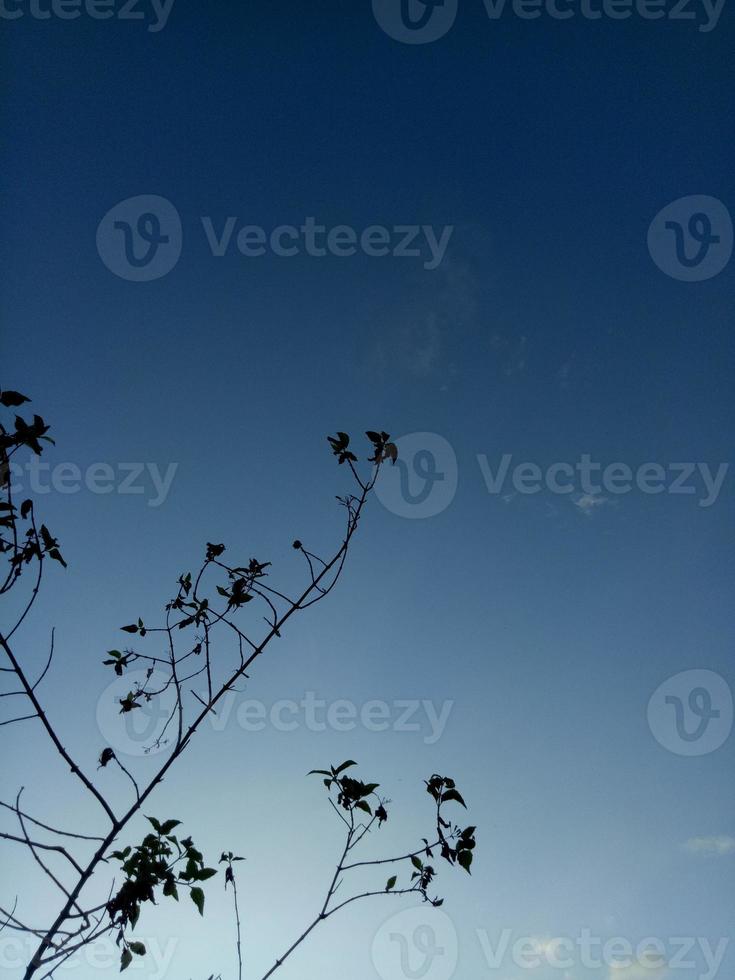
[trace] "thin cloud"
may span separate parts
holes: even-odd
[[[690,852],[706,856],[724,856],[735,852],[735,838],[725,835],[717,835],[719,836],[700,837],[692,838],[687,841],[684,846]]]
[[[586,516],[590,517],[595,510],[609,502],[608,498],[600,494],[585,493],[573,501],[575,507]]]
[[[435,379],[439,384],[439,390],[448,391],[457,378],[458,369],[456,364],[459,338],[477,329],[476,317],[475,280],[469,269],[462,265],[445,261],[433,275],[432,285],[426,288],[418,300],[413,299],[402,311],[395,312],[379,331],[372,354],[379,371],[401,371],[422,379]]]
[[[609,969],[608,980],[660,980],[668,974],[668,964],[662,962],[650,965],[640,961],[626,966],[619,966],[611,965]]]

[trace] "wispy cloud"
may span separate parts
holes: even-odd
[[[701,837],[692,838],[687,841],[683,847],[690,852],[706,856],[724,856],[735,852],[735,838],[724,835]]]
[[[582,513],[589,517],[598,508],[609,502],[608,498],[600,494],[585,493],[573,501],[575,507]]]
[[[467,266],[446,260],[433,276],[431,285],[402,309],[394,311],[377,332],[372,355],[380,371],[404,371],[416,377],[438,381],[442,391],[447,391],[456,379],[458,371],[456,365],[459,338],[476,328],[475,278]]]
[[[649,964],[642,961],[625,966],[619,966],[611,965],[609,969],[608,980],[660,980],[668,974],[668,964],[661,962]]]

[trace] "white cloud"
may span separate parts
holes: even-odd
[[[684,846],[690,852],[707,856],[723,856],[735,852],[735,838],[724,835],[719,836],[699,837],[689,839]]]
[[[620,966],[611,965],[609,969],[608,980],[662,980],[666,975],[668,971],[668,964],[660,963],[648,965],[640,961],[624,967]]]
[[[591,516],[595,509],[609,502],[607,497],[598,494],[584,493],[573,502],[575,506],[579,511],[587,516]]]

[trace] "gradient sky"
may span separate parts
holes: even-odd
[[[343,529],[334,496],[351,488],[329,455],[326,433],[383,428],[396,436],[425,431],[447,439],[457,462],[457,494],[441,512],[413,521],[372,500],[339,589],[324,604],[296,618],[282,644],[260,661],[242,698],[353,701],[417,699],[453,705],[436,741],[424,714],[419,731],[246,731],[234,721],[203,736],[146,811],[181,819],[208,856],[230,847],[249,860],[240,866],[247,976],[257,979],[311,919],[340,848],[339,824],[306,770],[352,757],[394,800],[374,856],[406,849],[431,829],[431,811],[421,780],[436,770],[456,777],[480,840],[472,877],[443,868],[437,884],[459,941],[458,980],[659,980],[659,973],[487,964],[480,938],[579,936],[646,938],[705,937],[713,944],[732,935],[735,847],[734,739],[706,755],[684,758],[657,742],[647,723],[647,703],[660,684],[683,670],[713,670],[732,687],[732,473],[710,507],[696,495],[629,493],[592,505],[586,495],[488,493],[477,456],[495,470],[504,452],[546,468],[555,462],[702,463],[714,469],[732,459],[732,266],[705,282],[682,282],[658,269],[645,244],[649,223],[667,203],[695,193],[733,200],[728,67],[732,49],[730,10],[709,33],[689,21],[488,18],[481,2],[462,2],[453,29],[432,44],[404,45],[380,29],[367,2],[176,2],[163,31],[139,22],[21,18],[2,22],[8,92],[3,106],[2,386],[25,391],[54,428],[50,464],[178,464],[169,494],[158,507],[152,494],[45,493],[39,504],[70,565],[55,570],[19,642],[29,662],[41,662],[55,625],[57,666],[44,688],[51,715],[90,772],[104,743],[95,710],[111,678],[100,661],[132,617],[154,620],[181,573],[196,566],[207,541],[225,541],[233,558],[270,560],[287,582],[296,574],[295,536],[326,553]],[[454,226],[446,256],[435,270],[416,258],[212,255],[201,218],[221,229],[228,216],[268,229],[313,218],[327,226]],[[136,195],[162,195],[177,208],[184,229],[182,258],[166,277],[144,284],[121,279],[104,266],[95,244],[98,223],[115,204]],[[229,898],[214,879],[203,924],[191,905],[143,913],[140,936],[175,945],[174,961],[160,977],[150,959],[134,975],[169,980],[236,975]],[[372,900],[330,920],[281,970],[283,980],[374,979],[374,937],[399,900]],[[32,814],[58,810],[71,825],[94,827],[96,816],[31,724],[3,729],[2,799],[22,786]],[[43,919],[58,903],[26,873],[20,854],[0,850],[0,900]],[[86,963],[58,975],[85,980],[117,973]],[[119,800],[126,787],[107,769],[98,782]],[[674,980],[707,975],[700,956],[695,968],[669,970]],[[718,977],[734,975],[735,952],[729,948]],[[15,980],[5,950],[0,980]],[[440,959],[424,976],[445,980]],[[143,775],[157,760],[130,759]]]

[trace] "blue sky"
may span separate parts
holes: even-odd
[[[671,493],[672,464],[729,465],[733,417],[732,268],[691,283],[659,269],[647,247],[648,227],[662,207],[695,194],[731,202],[730,11],[708,32],[690,20],[489,17],[481,1],[460,3],[453,27],[431,44],[405,44],[380,29],[369,3],[220,3],[212,7],[176,0],[162,30],[148,31],[151,20],[3,19],[9,94],[5,101],[2,384],[29,394],[57,437],[39,506],[63,544],[69,570],[55,570],[21,638],[25,657],[40,662],[54,624],[58,665],[45,695],[70,744],[90,771],[103,744],[95,709],[111,678],[99,662],[131,618],[155,619],[180,573],[196,566],[207,541],[225,541],[232,555],[270,560],[286,582],[296,578],[295,536],[327,552],[343,528],[334,495],[351,489],[323,438],[336,430],[429,433],[437,467],[457,488],[446,505],[417,520],[396,504],[397,483],[371,502],[340,587],[326,603],[296,619],[282,645],[259,664],[241,700],[316,699],[389,705],[390,730],[310,731],[301,712],[295,731],[245,731],[234,708],[222,731],[208,730],[150,805],[158,816],[179,816],[208,855],[229,847],[249,858],[242,871],[247,975],[258,978],[305,925],[327,884],[340,843],[337,823],[306,770],[352,756],[395,802],[374,854],[410,846],[431,827],[422,779],[437,770],[455,776],[479,830],[473,877],[442,870],[438,888],[447,898],[435,936],[458,935],[458,979],[658,980],[662,972],[541,966],[529,972],[507,956],[493,969],[482,950],[509,929],[517,937],[660,938],[673,959],[672,937],[730,939],[734,907],[733,739],[696,757],[680,755],[670,714],[649,727],[647,707],[659,685],[685,671],[709,671],[732,688],[733,475],[728,471],[709,505],[701,468],[691,473],[692,494]],[[420,256],[310,255],[247,257],[234,244],[241,227],[302,226],[310,216],[327,229],[385,227],[394,248],[401,225],[453,230],[437,268],[428,268],[425,232]],[[98,225],[117,204],[142,194],[169,200],[182,224],[181,258],[159,279],[136,283],[107,268],[97,248]],[[287,978],[376,977],[396,948],[378,929],[399,905],[372,899],[326,924],[281,971]],[[154,911],[138,929],[150,942],[175,940],[173,961],[157,979],[235,974],[229,900],[213,880],[204,924],[192,909]],[[95,817],[31,726],[3,729],[3,799],[24,784],[28,810],[41,812],[49,798],[75,824]],[[663,492],[587,493],[576,480],[570,494],[518,492],[511,480],[517,463],[577,465],[585,453],[601,465],[663,466]],[[25,865],[6,847],[0,866],[0,904],[10,904]],[[97,462],[113,467],[112,493],[91,492],[87,473]],[[227,254],[213,255],[204,224],[220,237],[229,216],[237,219]],[[396,730],[400,701],[417,702],[418,730]],[[127,464],[143,465],[139,493],[120,492]],[[485,485],[506,453],[510,475],[496,494]],[[707,976],[699,948],[696,967],[668,969],[674,980]],[[80,980],[116,973],[84,962],[67,974]],[[27,908],[56,908],[29,878]],[[104,770],[98,782],[120,800],[126,788]],[[439,733],[421,702],[450,712]],[[151,472],[174,475],[162,498],[153,488]],[[20,975],[2,947],[1,980]],[[448,952],[424,976],[444,980]],[[729,948],[717,976],[731,975],[735,954]],[[130,757],[144,775],[156,760]],[[149,961],[138,976],[159,976]]]

